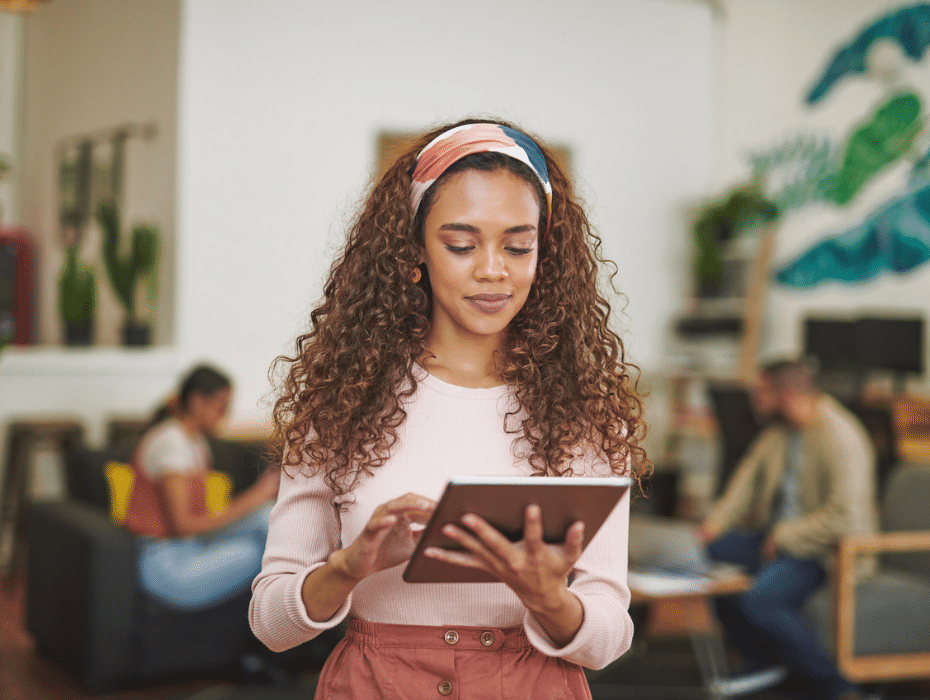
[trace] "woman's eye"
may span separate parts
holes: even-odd
[[[513,255],[519,256],[526,255],[532,252],[532,248],[522,248],[510,247],[506,249]]]
[[[457,246],[447,245],[447,250],[455,254],[464,254],[472,250],[474,247],[467,246],[463,247]]]

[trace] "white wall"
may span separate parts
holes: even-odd
[[[21,218],[37,239],[39,265],[38,292],[39,344],[60,344],[61,328],[57,306],[57,280],[64,254],[58,223],[57,152],[63,140],[133,123],[153,123],[159,130],[154,140],[129,139],[123,229],[141,220],[157,224],[163,232],[165,265],[156,317],[156,342],[170,342],[173,298],[173,248],[176,176],[177,74],[180,0],[149,2],[114,0],[61,0],[45,5],[25,18],[25,86],[23,162],[24,167]],[[99,318],[96,327],[98,345],[119,345],[123,313],[105,277],[100,254],[100,235],[92,221],[82,241],[81,257],[98,266]]]
[[[421,130],[435,122],[483,112],[511,119],[572,151],[576,180],[589,200],[608,255],[619,263],[618,288],[630,298],[625,324],[632,356],[648,368],[661,364],[668,319],[681,300],[688,241],[677,211],[708,188],[712,158],[713,104],[712,19],[706,5],[665,0],[599,0],[571,6],[557,1],[474,2],[460,15],[452,4],[412,0],[401,2],[308,3],[303,0],[160,0],[55,0],[26,19],[26,171],[21,218],[40,237],[42,342],[58,341],[54,286],[62,250],[57,238],[54,150],[57,139],[130,121],[157,121],[160,129],[147,186],[133,203],[158,215],[168,248],[160,300],[159,347],[136,351],[121,349],[10,349],[0,361],[0,430],[12,418],[66,412],[84,418],[91,442],[101,442],[109,415],[147,412],[170,391],[181,369],[206,358],[229,370],[237,383],[232,422],[239,425],[266,421],[267,370],[274,357],[288,348],[306,321],[343,230],[344,220],[367,186],[379,130]]]
[[[235,411],[247,415],[268,386],[265,372],[274,356],[286,350],[306,321],[342,231],[343,219],[366,186],[379,129],[420,130],[437,121],[484,113],[499,115],[571,148],[577,177],[589,199],[609,256],[619,263],[617,285],[629,298],[629,338],[633,358],[651,368],[661,363],[669,314],[680,305],[687,240],[677,213],[681,202],[707,190],[712,158],[713,103],[712,22],[707,6],[663,0],[605,0],[580,3],[480,0],[461,6],[435,1],[319,3],[292,0],[258,3],[241,0],[192,0],[184,2],[179,141],[178,276],[176,341],[181,353],[209,354],[232,369],[239,383]]]
[[[744,179],[749,173],[747,156],[802,133],[829,136],[838,142],[867,117],[886,94],[877,82],[863,75],[844,79],[816,106],[808,107],[802,102],[835,50],[880,16],[909,4],[903,0],[767,0],[763,2],[724,0],[722,98],[719,107],[721,144],[715,177],[715,192]],[[825,284],[815,290],[801,292],[773,286],[768,296],[767,329],[764,352],[771,355],[798,352],[801,346],[801,320],[807,312],[920,311],[930,319],[930,265],[926,265],[901,278],[887,275],[862,285]],[[786,215],[779,228],[774,263],[787,261],[829,233],[846,229],[903,188],[906,168],[897,165],[874,180],[847,209],[820,204]],[[925,115],[930,107],[930,57],[925,56],[921,64],[909,68],[906,78],[924,100]]]
[[[9,224],[18,220],[17,202],[15,185],[18,174],[18,149],[19,145],[22,68],[22,45],[23,21],[20,16],[0,12],[0,154],[7,156],[14,169],[0,183],[0,223]]]
[[[7,102],[11,81],[0,71],[0,139],[8,123],[23,119],[16,164],[19,189],[11,207],[16,222],[25,225],[36,237],[38,330],[37,346],[7,349],[0,358],[0,446],[5,446],[5,429],[10,420],[67,414],[84,420],[91,443],[103,440],[105,422],[115,414],[146,414],[171,391],[181,365],[170,342],[174,302],[173,251],[176,175],[177,77],[180,1],[56,0],[11,24],[9,15],[0,15],[0,56],[5,65],[21,65],[22,92]],[[157,139],[134,152],[139,156],[128,165],[127,220],[145,219],[157,222],[164,232],[165,269],[156,328],[158,347],[133,351],[117,347],[122,314],[110,290],[100,261],[98,232],[89,229],[81,251],[86,260],[97,263],[100,315],[97,332],[99,346],[89,350],[61,349],[56,282],[64,253],[58,226],[56,150],[61,139],[119,126],[128,122],[154,122],[159,129]]]
[[[164,224],[168,252],[157,340],[169,344],[147,351],[9,351],[0,362],[0,425],[12,415],[80,408],[98,438],[106,414],[148,409],[169,390],[179,371],[197,359],[210,359],[231,370],[238,385],[233,421],[263,420],[267,367],[303,326],[342,231],[342,222],[366,185],[379,129],[417,130],[439,120],[486,112],[512,119],[573,151],[576,173],[611,256],[619,265],[618,285],[629,297],[627,335],[633,357],[651,371],[664,368],[669,321],[682,309],[690,242],[681,214],[685,204],[722,190],[745,175],[747,153],[806,129],[842,133],[859,119],[876,95],[865,81],[850,81],[814,111],[803,107],[800,99],[836,45],[877,14],[902,3],[889,0],[768,0],[761,2],[726,1],[719,16],[702,3],[667,0],[601,0],[571,5],[553,1],[474,2],[449,31],[450,4],[412,0],[388,4],[365,0],[337,5],[290,0],[161,0],[157,3],[116,0],[55,0],[25,20],[26,95],[25,186],[13,208],[44,239],[40,257],[52,271],[42,278],[43,340],[57,340],[53,285],[60,247],[55,239],[54,144],[59,137],[133,120],[157,120],[162,128],[148,200]],[[807,294],[771,291],[766,352],[797,349],[797,319],[806,309],[876,305],[886,308],[927,306],[927,271],[901,280],[885,279],[859,288],[830,288]],[[806,246],[829,227],[831,211],[792,214],[779,232],[779,257]]]

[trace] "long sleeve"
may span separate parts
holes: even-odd
[[[633,624],[629,614],[630,592],[626,582],[628,561],[629,516],[630,496],[628,491],[585,550],[578,562],[569,589],[582,603],[584,614],[582,625],[571,642],[563,647],[556,647],[538,622],[528,612],[524,619],[524,628],[532,645],[546,655],[560,658],[593,669],[603,668],[628,650],[633,638]]]
[[[255,635],[272,650],[281,651],[298,645],[339,624],[348,614],[351,604],[351,595],[330,620],[323,623],[315,622],[308,617],[301,595],[303,582],[309,573],[323,564],[331,553],[340,547],[341,527],[337,511],[331,503],[332,493],[320,477],[282,474],[278,498],[271,515],[268,537],[260,573],[253,582],[253,594],[250,606],[250,624]]]
[[[781,468],[773,470],[772,465],[784,460],[784,432],[778,428],[767,428],[751,444],[747,453],[740,462],[720,498],[712,507],[705,520],[713,529],[723,532],[737,526],[763,526],[770,513],[771,501],[777,486],[776,479],[780,476]]]
[[[524,457],[515,456],[514,435],[503,430],[506,416],[514,404],[508,387],[473,389],[446,384],[424,373],[412,398],[405,405],[407,418],[397,431],[397,440],[387,460],[356,484],[340,512],[331,503],[332,493],[321,477],[283,476],[278,501],[273,510],[262,571],[254,582],[250,618],[255,635],[275,651],[295,646],[340,623],[348,614],[361,621],[391,624],[504,628],[524,625],[532,644],[543,653],[594,668],[605,666],[629,648],[633,627],[627,609],[630,597],[626,582],[629,506],[629,496],[621,501],[579,558],[569,587],[584,607],[584,622],[571,643],[561,649],[554,646],[513,591],[502,583],[460,584],[409,584],[402,579],[404,564],[382,570],[360,581],[338,612],[323,624],[309,620],[300,594],[303,583],[314,567],[321,566],[332,552],[355,541],[379,505],[410,492],[438,501],[448,480],[454,476],[524,476],[532,472]],[[577,475],[606,476],[611,474],[603,455],[578,453]]]
[[[874,451],[864,429],[853,417],[831,400],[822,399],[817,424],[808,437],[810,444],[806,450],[802,485],[803,515],[780,523],[774,528],[773,537],[781,549],[801,557],[828,556],[832,547],[843,534],[858,532],[871,532],[874,528]]]

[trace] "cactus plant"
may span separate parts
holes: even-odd
[[[96,275],[93,268],[79,260],[77,244],[70,244],[66,250],[65,262],[58,280],[59,288],[59,309],[64,325],[66,342],[70,345],[85,345],[91,343],[93,324],[96,314],[97,289],[96,284]]]
[[[130,234],[128,251],[121,252],[120,247],[121,232],[118,208],[111,200],[99,203],[97,210],[97,219],[103,234],[103,259],[111,286],[116,296],[126,313],[127,329],[133,326],[148,326],[145,317],[139,313],[138,302],[139,285],[144,281],[148,283],[149,298],[154,299],[156,288],[159,251],[159,234],[156,227],[149,225],[135,225]]]

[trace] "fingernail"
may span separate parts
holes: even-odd
[[[458,529],[454,525],[448,524],[443,527],[443,534],[450,536],[454,536],[458,533]]]
[[[470,526],[474,526],[478,524],[478,518],[473,514],[469,513],[464,515],[463,515],[461,519],[464,524]]]

